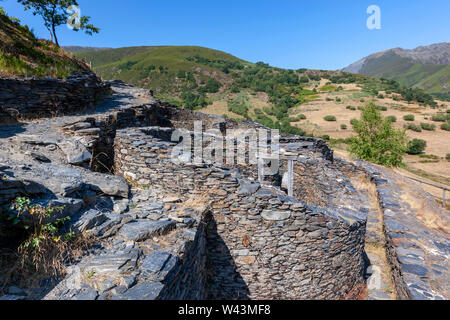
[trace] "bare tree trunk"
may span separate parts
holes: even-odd
[[[59,47],[60,47],[56,33],[56,29],[54,23],[52,26],[52,30],[56,46]]]

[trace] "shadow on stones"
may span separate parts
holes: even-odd
[[[0,139],[2,139],[9,138],[21,133],[25,132],[24,126],[25,125],[21,123],[15,124],[2,124],[1,120],[0,122]]]
[[[206,219],[207,229],[207,300],[249,300],[249,288],[242,277],[237,270],[237,267],[226,244],[220,235],[217,228],[217,223],[211,213],[209,213]]]

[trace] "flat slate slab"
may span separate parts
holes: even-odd
[[[176,265],[178,258],[170,253],[162,251],[158,251],[151,254],[145,258],[142,264],[141,268],[143,276],[147,279],[154,281],[163,281],[169,273]]]
[[[137,285],[133,287],[123,294],[112,297],[112,300],[140,300],[140,301],[144,300],[148,301],[152,300],[156,300],[164,287],[163,283],[157,282],[149,282],[143,283]]]
[[[165,235],[176,227],[176,222],[172,221],[164,221],[142,220],[136,220],[124,225],[120,230],[119,233],[125,240],[138,242],[146,240],[155,236]]]

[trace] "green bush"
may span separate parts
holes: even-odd
[[[206,84],[205,88],[208,93],[217,93],[219,90],[221,86],[221,84],[219,82],[212,78],[210,78]]]
[[[229,111],[242,116],[246,118],[247,119],[249,118],[248,113],[249,110],[248,107],[243,101],[239,101],[239,99],[235,99],[228,101],[228,111]]]
[[[349,110],[355,111],[356,109],[356,107],[352,106],[347,106],[346,109]]]
[[[326,121],[333,122],[337,121],[337,118],[336,117],[332,115],[327,115],[329,116],[325,116],[324,119]]]
[[[375,104],[372,102],[367,104],[362,113],[360,121],[355,122],[354,129],[358,136],[352,138],[352,142],[349,151],[361,159],[373,162],[377,164],[392,166],[398,166],[402,163],[403,157],[407,149],[407,140],[405,131],[395,129],[390,121],[382,117]]]
[[[444,123],[446,124],[442,124],[440,128],[443,130],[448,131],[450,131],[450,123]]]
[[[333,99],[332,99],[328,97],[327,96],[326,101],[331,102],[329,101],[333,101]]]
[[[408,146],[407,153],[413,155],[417,155],[422,153],[425,151],[427,144],[428,143],[424,140],[418,139],[414,139],[408,143]]]
[[[406,121],[415,121],[415,116],[411,114],[407,114],[409,115],[406,115],[402,118]]]
[[[342,130],[347,130],[348,128],[349,127],[345,124],[342,124],[341,127]]]
[[[405,124],[405,129],[410,130],[416,132],[422,132],[422,131],[421,127],[413,123],[411,123],[406,125]]]
[[[351,119],[350,123],[351,123],[352,126],[355,126],[358,122],[360,120],[356,119]]]
[[[380,111],[386,111],[389,109],[387,107],[383,106],[377,106],[377,109]]]
[[[450,154],[449,152],[446,156],[446,160],[450,162]]]
[[[302,114],[297,115],[299,116],[289,118],[289,121],[292,122],[298,122],[302,120],[306,120],[307,119],[306,115]]]
[[[330,139],[331,139],[329,135],[323,135],[322,138],[323,140],[330,141]]]
[[[436,125],[427,123],[421,123],[421,127],[423,130],[430,131],[435,131],[436,129]]]
[[[387,117],[385,118],[393,123],[397,122],[397,117],[395,116],[389,116]]]
[[[445,114],[437,114],[432,117],[432,121],[437,122],[446,122],[447,120],[447,118]]]
[[[339,97],[336,97],[335,101],[337,102],[341,102],[343,100]]]

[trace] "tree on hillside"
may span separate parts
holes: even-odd
[[[24,5],[25,10],[32,10],[34,16],[38,15],[43,18],[45,27],[47,28],[50,33],[52,42],[54,42],[59,48],[59,44],[56,32],[56,28],[61,25],[68,23],[69,19],[75,20],[71,14],[70,9],[73,6],[78,6],[77,0],[18,0],[18,2]],[[87,34],[91,35],[100,31],[100,29],[89,23],[90,17],[88,16],[80,16],[78,21],[73,27],[74,31],[84,30]]]
[[[393,126],[392,122],[388,119],[384,119],[374,103],[370,101],[363,109],[361,119],[352,123],[354,129],[358,136],[352,137],[351,141],[350,152],[361,159],[373,162],[377,164],[392,166],[399,166],[402,162],[403,157],[407,150],[407,139],[405,130],[396,130]]]

